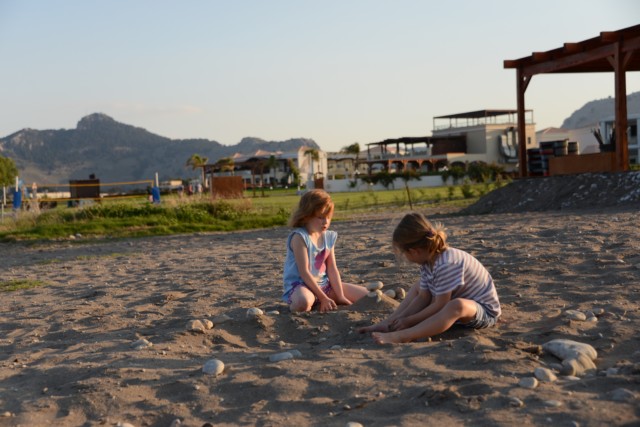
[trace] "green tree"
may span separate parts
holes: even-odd
[[[394,174],[391,173],[387,170],[383,170],[375,174],[373,178],[375,183],[379,183],[385,187],[387,190],[391,186],[393,186],[393,182],[395,178]]]
[[[346,146],[341,149],[341,152],[347,154],[355,154],[354,169],[354,174],[358,169],[359,157],[361,149],[360,148],[360,144],[357,142],[353,143],[353,144]]]
[[[204,166],[209,162],[207,157],[200,156],[199,154],[193,154],[186,162],[186,167],[191,167],[193,171],[200,167],[201,171],[201,177],[203,186],[206,186]]]
[[[450,176],[454,184],[457,184],[459,180],[465,176],[466,172],[464,168],[460,166],[454,165],[455,166],[450,166],[445,170],[441,172],[442,179],[445,184],[447,180]]]
[[[15,183],[15,179],[18,175],[18,171],[16,166],[12,159],[5,157],[0,156],[0,185],[4,187]]]
[[[482,183],[486,182],[492,178],[493,172],[487,163],[481,161],[477,161],[469,164],[467,168],[467,175],[471,181],[478,183]]]

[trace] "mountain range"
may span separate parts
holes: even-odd
[[[615,100],[612,96],[604,99],[594,100],[587,103],[564,120],[561,126],[562,129],[576,129],[595,126],[602,120],[609,118],[614,117],[615,113]],[[627,108],[628,116],[636,116],[640,115],[640,92],[635,92],[627,96]]]
[[[296,150],[300,147],[320,148],[313,140],[304,138],[291,139],[284,141],[268,141],[250,137],[244,138],[237,145],[225,146],[215,141],[204,139],[171,139],[154,134],[142,128],[120,123],[105,114],[95,113],[81,119],[75,129],[45,130],[24,129],[0,139],[0,156],[11,158],[17,166],[22,180],[26,183],[36,182],[42,184],[66,183],[69,179],[88,179],[90,175],[94,175],[105,183],[153,180],[157,171],[160,180],[179,179],[201,176],[199,171],[186,166],[187,161],[194,153],[207,158],[210,164],[221,158],[231,156],[236,153],[251,154],[260,149],[271,152]]]
[[[104,183],[152,180],[158,172],[161,180],[198,177],[200,173],[186,166],[187,160],[194,154],[208,158],[210,163],[236,153],[251,154],[259,150],[271,152],[296,150],[303,146],[320,149],[313,139],[297,138],[281,141],[266,141],[259,138],[245,137],[236,145],[225,146],[213,140],[201,139],[171,139],[154,134],[142,128],[120,123],[105,114],[95,113],[81,119],[75,129],[45,130],[24,129],[0,139],[0,156],[11,158],[15,163],[24,182],[51,183],[64,183],[71,179],[86,179],[93,174]],[[600,121],[614,115],[614,99],[611,97],[588,102],[563,121],[561,128],[574,129],[595,125]],[[627,107],[629,116],[640,116],[640,91],[627,96]]]

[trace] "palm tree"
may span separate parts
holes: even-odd
[[[287,179],[292,178],[292,182],[291,183],[297,186],[301,185],[300,184],[300,172],[295,163],[292,159],[287,159],[288,168]]]
[[[268,160],[267,163],[267,167],[272,171],[273,175],[273,182],[274,188],[276,185],[276,174],[277,170],[278,162],[277,158],[273,155],[271,155]]]
[[[310,148],[305,151],[304,155],[309,155],[311,163],[311,178],[312,182],[315,178],[314,167],[314,161],[319,161],[319,152],[318,150],[314,148]]]
[[[202,182],[203,186],[206,186],[205,175],[205,171],[204,166],[208,163],[208,158],[201,156],[198,154],[194,154],[186,161],[186,167],[190,167],[194,170],[201,167],[201,174]]]
[[[235,162],[234,164],[234,159],[230,157],[220,158],[217,162],[216,160],[215,166],[219,169],[220,172],[230,172],[233,174],[234,170]]]
[[[358,142],[353,143],[353,144],[346,146],[341,149],[341,152],[347,154],[354,154],[355,156],[354,174],[358,171],[358,167],[360,150],[360,146]]]

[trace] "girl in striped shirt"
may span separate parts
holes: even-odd
[[[395,250],[410,262],[420,265],[420,281],[409,290],[406,298],[388,318],[372,326],[361,328],[359,332],[371,332],[375,341],[380,344],[409,342],[439,334],[447,330],[455,324],[477,329],[494,326],[502,312],[494,283],[491,276],[484,266],[469,253],[447,246],[447,236],[441,224],[432,225],[421,213],[406,214],[393,233],[393,245]]]

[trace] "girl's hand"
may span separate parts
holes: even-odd
[[[322,312],[332,311],[337,309],[337,305],[335,301],[327,297],[327,298],[320,300],[320,304],[319,311]]]
[[[373,325],[368,326],[359,328],[356,330],[360,333],[375,332],[388,332],[391,330],[390,327],[390,323],[388,319],[386,319]]]
[[[395,319],[391,324],[389,328],[391,330],[396,331],[409,328],[409,327],[413,326],[412,322],[406,317],[400,317],[402,318]]]
[[[352,301],[343,296],[341,297],[337,297],[335,298],[335,302],[339,305],[352,305],[353,303]]]

